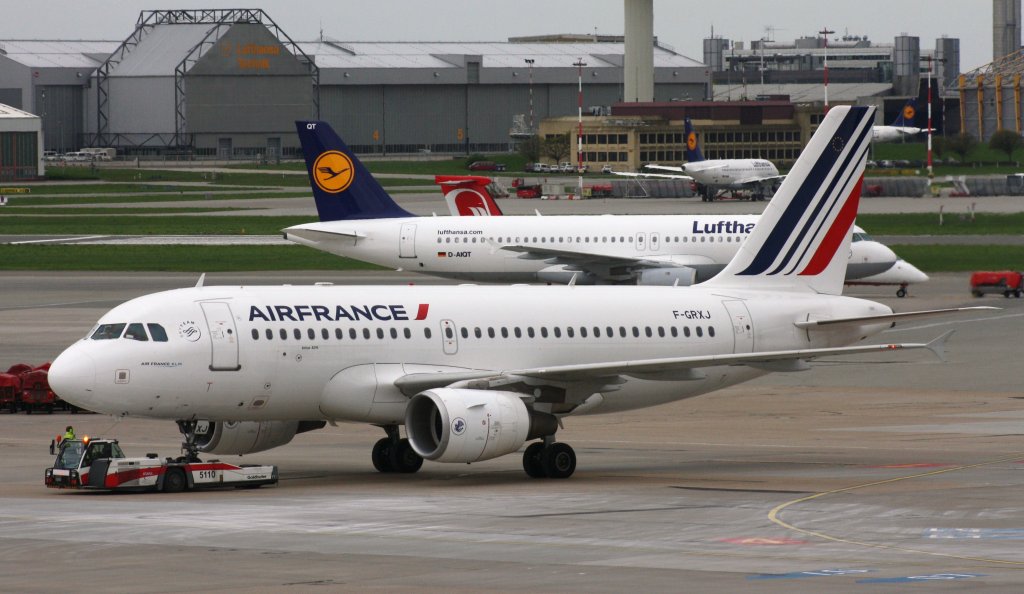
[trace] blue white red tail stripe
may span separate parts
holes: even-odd
[[[776,194],[748,239],[724,271],[710,281],[710,285],[737,286],[765,285],[774,288],[790,288],[837,294],[841,292],[847,259],[836,255],[845,253],[850,240],[850,231],[856,216],[871,133],[871,119],[875,108],[841,106],[830,110]]]

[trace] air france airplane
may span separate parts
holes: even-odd
[[[591,284],[689,285],[709,279],[723,269],[755,226],[758,215],[518,216],[417,217],[401,208],[373,178],[326,122],[297,122],[298,132],[302,143],[320,221],[286,228],[283,237],[308,247],[383,266],[449,278],[481,282],[535,282]],[[885,272],[895,264],[897,257],[886,245],[873,241],[854,241],[850,250],[846,278],[850,280]],[[497,214],[488,207],[484,177],[465,177],[461,183],[443,176],[438,182],[452,188],[445,197],[460,213]],[[341,175],[342,171],[360,171],[358,176]]]
[[[651,169],[675,172],[671,174],[612,172],[617,175],[632,177],[647,177],[688,180],[696,182],[703,201],[713,202],[720,190],[751,190],[751,200],[764,200],[768,188],[784,179],[774,164],[765,159],[705,159],[700,148],[698,138],[689,116],[684,121],[684,133],[686,141],[685,157],[687,162],[681,166],[646,165]]]
[[[382,472],[416,472],[425,459],[443,463],[473,463],[511,454],[526,445],[522,466],[530,477],[566,478],[576,470],[576,456],[570,445],[554,439],[564,420],[576,415],[628,411],[697,396],[774,371],[798,371],[817,357],[869,352],[884,356],[902,349],[927,348],[940,353],[947,334],[927,344],[852,345],[904,318],[931,315],[939,311],[894,314],[885,304],[839,296],[870,136],[873,108],[837,107],[830,111],[782,188],[727,268],[712,280],[697,287],[535,286],[199,286],[138,297],[110,310],[87,335],[55,359],[48,375],[54,391],[73,404],[105,414],[176,420],[191,453],[246,454],[284,445],[298,433],[341,421],[379,425],[388,434],[373,447],[372,462]],[[316,167],[329,169],[339,190],[370,174],[342,153],[325,150]]]

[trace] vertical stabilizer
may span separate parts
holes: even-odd
[[[685,153],[685,160],[689,163],[704,161],[705,159],[700,148],[698,136],[694,129],[690,117],[684,118],[684,134],[686,146]]]
[[[894,121],[892,125],[896,127],[911,127],[915,125],[916,107],[916,98],[911,98],[903,106],[898,116]]]
[[[830,110],[757,223],[750,236],[724,270],[703,285],[710,286],[804,290],[836,295],[841,293],[846,270],[852,228],[857,211],[871,133],[874,108],[839,106]]]
[[[334,131],[328,123],[321,121],[296,121],[296,127],[305,158],[308,173],[318,212],[321,221],[408,217],[415,216],[400,207],[367,170]]]
[[[479,176],[437,175],[435,181],[441,188],[450,212],[451,216],[500,216],[504,214],[487,188],[493,182],[490,178]]]

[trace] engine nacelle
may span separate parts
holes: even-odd
[[[296,434],[324,427],[326,423],[322,421],[246,421],[242,422],[198,421],[196,429],[196,444],[200,452],[224,455],[241,455],[263,451],[284,445],[290,442]]]
[[[528,440],[553,434],[557,429],[557,419],[552,415],[529,410],[518,393],[495,391],[448,388],[439,388],[425,391],[413,397],[407,407],[405,423],[410,443],[415,452],[426,459],[439,462],[466,463],[490,459],[514,452]]]
[[[640,270],[637,275],[637,284],[649,286],[672,286],[678,282],[678,286],[689,286],[695,284],[697,272],[694,268],[686,267],[675,267],[671,268],[652,268]]]

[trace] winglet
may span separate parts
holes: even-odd
[[[926,344],[925,347],[934,353],[942,362],[946,362],[945,353],[945,345],[950,336],[955,333],[955,329],[947,332]]]
[[[201,273],[201,274],[195,286],[197,288],[199,288],[204,286],[205,277],[205,273]]]

